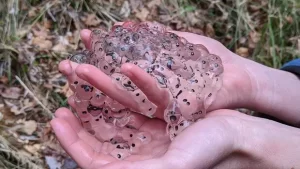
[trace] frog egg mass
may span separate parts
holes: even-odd
[[[134,121],[131,113],[139,113],[152,118],[156,111],[156,107],[138,87],[127,77],[120,72],[122,64],[127,63],[131,63],[136,65],[149,74],[156,81],[158,86],[167,90],[170,95],[170,100],[168,105],[164,111],[164,119],[167,124],[166,132],[170,135],[171,141],[186,128],[194,123],[198,120],[205,117],[207,109],[216,98],[216,95],[222,86],[223,65],[220,57],[210,53],[204,45],[190,43],[186,39],[175,34],[167,31],[166,27],[155,22],[143,22],[139,23],[125,22],[123,25],[115,26],[109,31],[98,29],[92,31],[90,48],[83,51],[77,52],[68,58],[72,61],[81,64],[90,64],[96,67],[111,78],[112,81],[122,90],[129,92],[136,104],[141,105],[141,111],[137,112],[125,106],[110,98],[104,93],[85,81],[78,78],[71,83],[75,89],[74,93],[75,111],[83,126],[89,133],[93,135],[99,140],[108,144],[106,152],[118,159],[123,159],[133,154],[138,154],[140,148],[152,141],[152,137],[150,133],[140,131],[130,124]]]

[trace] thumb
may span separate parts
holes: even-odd
[[[241,136],[240,131],[242,127],[240,121],[244,118],[240,116],[238,112],[229,110],[217,110],[219,111],[210,112],[206,118],[197,122],[189,127],[177,136],[173,141],[164,157],[171,161],[174,166],[180,166],[180,169],[205,169],[210,168],[216,165],[231,154],[236,151],[240,149],[240,140]]]

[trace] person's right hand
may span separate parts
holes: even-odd
[[[300,80],[293,74],[279,70],[273,69],[245,58],[240,57],[229,50],[219,42],[213,39],[191,33],[173,31],[174,33],[187,39],[189,42],[197,44],[203,44],[208,49],[210,53],[220,56],[223,62],[224,69],[223,78],[223,85],[208,111],[227,108],[233,109],[236,108],[246,108],[262,112],[270,115],[294,125],[300,125],[300,118],[299,114],[300,106],[297,102],[300,94]],[[93,79],[94,85],[102,76],[95,77],[95,72],[99,72],[96,68],[90,65],[83,65],[79,67],[78,71],[81,77],[87,79]],[[71,79],[70,75],[74,75],[74,73],[77,68],[78,64],[69,62],[68,59],[60,63],[60,70]],[[90,45],[90,30],[83,30],[81,33],[81,38],[88,49]],[[130,103],[128,99],[120,99],[128,97],[121,97],[122,93],[114,92],[121,102],[128,101],[124,105],[129,106],[135,105],[135,103]],[[102,84],[97,86],[104,88],[106,84]],[[163,103],[167,96],[161,98]],[[91,71],[83,71],[84,69]]]

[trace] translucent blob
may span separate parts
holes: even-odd
[[[128,91],[134,91],[138,88],[137,87],[128,77],[124,76],[121,80],[121,84],[125,90],[126,89]]]
[[[115,126],[120,127],[121,127],[121,128],[126,126],[130,121],[130,117],[126,116],[124,116],[124,117],[116,119],[115,124]]]
[[[78,99],[83,100],[91,100],[93,96],[95,91],[93,86],[86,82],[82,80],[79,80],[77,85],[76,86],[75,91],[75,95]]]
[[[95,133],[95,137],[99,140],[101,141],[105,141],[109,140],[117,135],[118,131],[118,130],[115,126],[110,123],[108,123],[102,118],[100,119],[99,117],[99,121],[93,121],[92,126],[93,130],[98,132]]]
[[[199,100],[197,98],[195,94],[191,94],[192,92],[187,91],[183,91],[182,94],[179,95],[177,100],[178,106],[182,115],[186,120],[190,120],[192,121],[194,117],[191,115],[199,111]]]
[[[106,95],[97,89],[96,89],[91,99],[90,100],[90,104],[94,105],[95,106],[102,106],[104,103],[107,97]]]
[[[74,54],[70,56],[69,55],[69,60],[70,60],[77,63],[87,63],[87,62],[89,58],[92,53],[88,50],[84,50],[84,51],[77,52]]]
[[[176,100],[171,101],[167,108],[164,112],[164,120],[169,124],[177,124],[180,119],[182,115],[180,111],[179,106]]]
[[[119,146],[121,148],[116,148],[109,154],[111,155],[117,159],[122,160],[131,155],[129,152],[130,151],[126,148]]]
[[[167,83],[169,90],[175,99],[176,97],[177,99],[178,95],[179,95],[184,91],[187,86],[187,81],[182,78],[178,76],[173,75],[172,77],[168,79],[168,83]]]
[[[111,99],[112,98],[107,97],[106,102],[107,102],[107,106],[112,110],[110,111],[117,112],[121,110],[125,109],[125,106],[124,106],[115,100]]]
[[[178,135],[195,122],[205,117],[207,109],[217,99],[218,93],[222,86],[224,67],[220,56],[212,54],[204,45],[191,43],[186,39],[168,31],[166,27],[156,22],[145,22],[137,23],[129,21],[122,24],[123,25],[114,26],[108,31],[97,29],[93,30],[91,34],[91,42],[88,50],[77,52],[70,56],[69,59],[80,64],[84,63],[93,65],[109,76],[117,90],[130,93],[129,99],[133,100],[138,106],[138,112],[133,112],[130,107],[127,107],[110,98],[100,91],[81,79],[72,80],[72,88],[74,88],[75,109],[77,114],[85,129],[99,140],[103,142],[103,152],[121,160],[128,157],[132,154],[138,154],[146,144],[151,144],[153,137],[148,133],[137,130],[143,125],[134,114],[139,113],[146,116],[151,117],[156,113],[157,108],[137,86],[127,77],[120,72],[121,66],[125,63],[130,63],[139,67],[155,80],[157,86],[169,92],[170,96],[169,104],[163,112],[163,118],[167,124],[167,128],[166,132],[169,133],[171,140],[175,139]]]

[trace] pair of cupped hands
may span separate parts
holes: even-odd
[[[156,112],[156,118],[152,119],[136,114],[140,123],[139,130],[150,132],[161,144],[151,147],[156,153],[146,151],[139,155],[133,155],[122,161],[101,152],[102,143],[89,134],[81,125],[71,111],[65,108],[58,109],[55,113],[55,118],[51,121],[51,125],[59,141],[68,154],[84,169],[196,169],[219,168],[223,169],[254,168],[263,169],[272,168],[295,168],[300,167],[300,129],[285,125],[269,120],[246,115],[232,109],[241,107],[263,112],[293,125],[298,125],[300,121],[300,107],[296,100],[300,98],[300,81],[294,74],[270,68],[239,56],[233,53],[217,41],[210,38],[190,33],[173,31],[178,35],[186,38],[189,42],[206,46],[210,53],[220,56],[223,62],[224,70],[222,87],[218,93],[215,100],[209,108],[208,113],[204,119],[199,121],[186,129],[171,142],[166,134],[166,124],[163,119],[163,111]],[[59,70],[71,81],[77,76],[91,84],[114,99],[126,106],[138,109],[137,105],[130,100],[126,94],[114,89],[110,78],[94,66],[83,64],[79,65],[64,59],[59,66]],[[152,78],[136,66],[131,64],[124,64],[121,69],[122,73],[129,77],[146,95],[159,108],[164,106],[168,97],[165,91],[158,88]],[[81,30],[81,38],[86,47],[90,47],[90,30]],[[74,106],[72,95],[69,99],[69,105]]]

